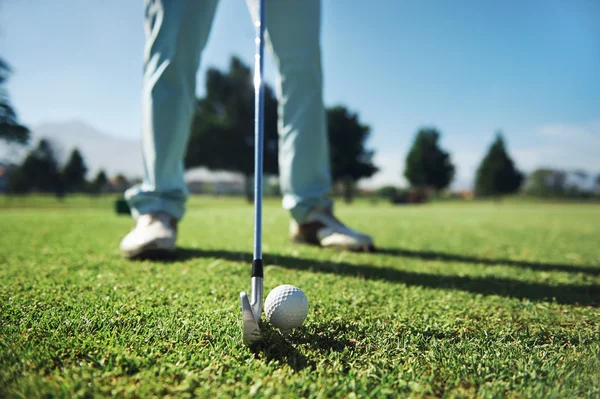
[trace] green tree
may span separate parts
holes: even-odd
[[[100,170],[97,174],[96,176],[93,180],[91,184],[91,188],[92,192],[97,193],[101,193],[108,183],[108,179],[106,174],[104,170]]]
[[[87,173],[88,169],[81,154],[78,149],[73,149],[69,158],[62,171],[62,176],[65,187],[68,191],[83,191],[86,185],[86,181],[85,177]]]
[[[14,193],[25,193],[35,191],[45,193],[54,193],[59,197],[64,196],[64,188],[59,169],[57,160],[56,151],[49,140],[45,139],[41,139],[37,147],[31,150],[27,155],[20,166],[11,177],[10,186],[10,191]]]
[[[517,192],[521,186],[524,176],[515,166],[513,161],[507,152],[505,141],[501,132],[498,132],[494,141],[491,145],[487,153],[481,162],[476,172],[475,191],[478,196],[500,196]]]
[[[11,72],[11,68],[9,66],[4,60],[0,58],[0,139],[6,142],[22,145],[28,144],[30,139],[30,132],[28,128],[19,123],[16,112],[10,103],[7,89],[4,86]]]
[[[185,158],[185,168],[203,166],[212,170],[225,170],[239,173],[245,176],[248,200],[252,202],[252,188],[251,179],[254,174],[254,93],[253,76],[250,69],[237,58],[233,56],[228,71],[224,72],[212,68],[208,70],[206,77],[206,96],[198,101],[195,116],[192,123],[190,138]],[[264,146],[263,169],[265,175],[278,175],[278,135],[277,128],[278,118],[277,101],[272,89],[265,83],[264,100]]]
[[[372,177],[379,169],[373,164],[374,151],[366,148],[366,143],[370,134],[370,127],[361,123],[357,114],[349,111],[345,106],[335,106],[327,110],[327,122],[332,175],[332,181],[343,184],[344,190],[344,197],[347,202],[351,202],[353,197],[355,184],[362,178]]]
[[[448,187],[454,178],[455,168],[451,161],[450,155],[439,147],[440,132],[434,128],[421,128],[417,133],[406,159],[404,175],[413,187],[422,188],[433,188],[438,191]]]
[[[384,198],[391,199],[396,196],[399,190],[396,186],[387,185],[382,187],[381,187],[376,190],[376,195]]]
[[[524,192],[529,195],[537,197],[562,197],[566,195],[566,190],[567,174],[565,171],[546,168],[540,168],[535,170],[528,176],[524,185]]]

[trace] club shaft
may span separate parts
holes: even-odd
[[[262,259],[262,210],[263,188],[263,166],[264,134],[264,95],[263,68],[264,62],[263,57],[264,51],[265,11],[264,0],[258,0],[258,19],[255,23],[256,34],[255,71],[254,77],[255,97],[255,152],[254,207],[255,211],[254,218],[254,259]]]

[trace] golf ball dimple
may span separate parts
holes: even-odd
[[[298,288],[292,285],[280,285],[273,289],[268,295],[265,301],[264,311],[267,319],[273,326],[283,331],[288,331],[301,325],[307,316],[308,310],[308,301],[306,295]]]

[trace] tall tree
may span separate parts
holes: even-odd
[[[514,193],[519,190],[525,176],[515,167],[515,164],[507,152],[505,141],[501,132],[497,132],[495,139],[479,166],[476,173],[475,190],[477,195],[482,196],[499,196]]]
[[[372,177],[379,169],[373,164],[374,151],[366,148],[366,143],[370,134],[370,127],[361,123],[357,114],[349,111],[345,106],[335,106],[327,110],[327,121],[332,174],[333,182],[344,184],[344,195],[346,202],[352,202],[354,185],[362,178]]]
[[[440,148],[439,143],[440,134],[438,130],[434,128],[421,128],[417,133],[406,159],[404,175],[413,187],[424,188],[433,188],[438,191],[448,187],[454,178],[455,168],[451,161],[450,154]]]
[[[105,187],[106,187],[108,183],[108,179],[106,174],[104,170],[100,170],[94,179],[91,184],[91,188],[92,192],[97,193],[98,193],[102,192]]]
[[[22,193],[34,191],[49,193],[54,193],[60,197],[64,194],[64,188],[59,170],[56,152],[49,140],[45,139],[41,139],[37,147],[31,150],[27,155],[19,167],[11,177],[11,191]]]
[[[10,103],[7,89],[4,86],[11,72],[11,68],[9,66],[4,60],[0,58],[0,139],[5,141],[5,142],[23,145],[28,144],[30,137],[30,132],[28,128],[19,123],[16,112]]]
[[[87,173],[88,169],[81,154],[78,149],[74,149],[63,169],[62,173],[63,181],[67,190],[72,191],[81,191],[85,189],[86,181],[85,177]]]
[[[239,173],[245,176],[248,200],[252,200],[251,178],[254,173],[254,93],[253,76],[249,67],[245,65],[237,58],[233,56],[228,71],[222,72],[216,69],[209,69],[206,76],[206,96],[198,101],[196,113],[191,128],[190,138],[185,159],[185,168],[203,166],[213,170],[225,170]],[[277,101],[272,89],[265,83],[264,102],[264,151],[263,168],[265,175],[278,175],[278,136],[277,127],[278,119]]]

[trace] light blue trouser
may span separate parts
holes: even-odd
[[[183,162],[195,107],[196,76],[202,52],[210,31],[218,0],[145,0],[145,21],[146,43],[145,47],[142,104],[143,126],[142,145],[144,168],[144,178],[142,184],[132,187],[125,194],[134,216],[162,210],[181,220],[185,211],[185,203],[189,195],[184,179]],[[279,105],[279,149],[280,183],[283,196],[283,207],[290,211],[292,217],[301,222],[311,207],[328,207],[331,203],[325,196],[331,186],[328,140],[326,132],[326,120],[322,91],[322,72],[320,48],[320,0],[267,0],[266,47],[272,54],[279,72],[276,84],[276,93]],[[256,16],[257,6],[256,0],[246,0],[252,16]]]

